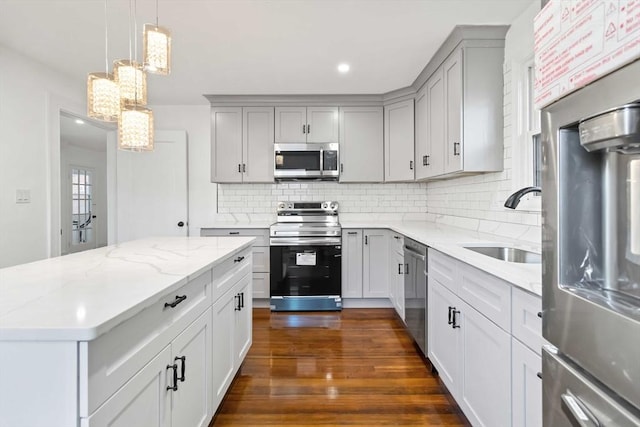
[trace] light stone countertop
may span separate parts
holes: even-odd
[[[340,219],[341,226],[345,229],[350,228],[382,228],[389,229],[419,242],[512,284],[530,293],[541,296],[542,292],[542,273],[541,264],[524,264],[501,261],[464,248],[464,246],[490,246],[497,243],[507,245],[540,253],[540,246],[525,240],[518,240],[451,226],[428,221],[396,221],[376,219],[355,220],[351,219]],[[242,222],[217,222],[206,228],[269,228],[271,222],[266,221]]]
[[[60,340],[83,341],[92,340],[151,305],[205,271],[226,259],[234,253],[250,246],[256,238],[250,237],[166,237],[138,240],[16,266],[0,269],[0,340]]]

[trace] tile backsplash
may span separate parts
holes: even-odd
[[[340,202],[340,213],[427,213],[427,183],[372,184],[349,184],[330,182],[288,182],[273,184],[218,184],[218,214],[274,214],[278,201],[334,200]]]

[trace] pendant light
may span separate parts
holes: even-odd
[[[170,74],[171,54],[171,33],[167,28],[158,26],[158,0],[156,0],[156,20],[155,24],[145,24],[143,30],[143,63],[146,71],[153,74],[166,75]]]
[[[107,7],[107,0],[105,0],[105,72],[96,72],[88,74],[87,83],[87,98],[88,116],[100,120],[108,122],[117,122],[120,109],[120,102],[119,87],[115,80],[113,75],[109,73],[108,58],[108,30]]]
[[[146,74],[139,63],[131,57],[131,34],[130,38],[130,59],[116,61],[113,69],[120,87],[121,109],[118,121],[118,148],[122,150],[137,151],[149,151],[153,150],[154,133],[153,128],[153,112],[149,109],[144,107],[147,101],[146,90]],[[136,45],[134,58],[137,58],[137,34],[134,39]],[[132,0],[130,0],[130,27],[131,25],[131,6]],[[137,26],[134,22],[134,33],[137,33]]]

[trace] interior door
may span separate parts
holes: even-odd
[[[188,230],[187,144],[186,131],[157,131],[153,151],[140,153],[118,150],[116,154],[116,230],[116,243],[153,236],[188,236]]]
[[[95,207],[96,193],[95,176],[93,168],[69,165],[66,178],[62,183],[62,190],[64,205],[62,217],[64,221],[62,228],[64,236],[63,242],[67,245],[61,253],[73,253],[96,248],[96,222]]]

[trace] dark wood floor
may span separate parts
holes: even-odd
[[[303,426],[332,425],[366,426],[383,425],[425,426],[465,426],[469,425],[444,389],[417,352],[412,341],[392,309],[346,309],[339,313],[272,313],[267,309],[254,309],[253,345],[240,372],[210,426]]]

